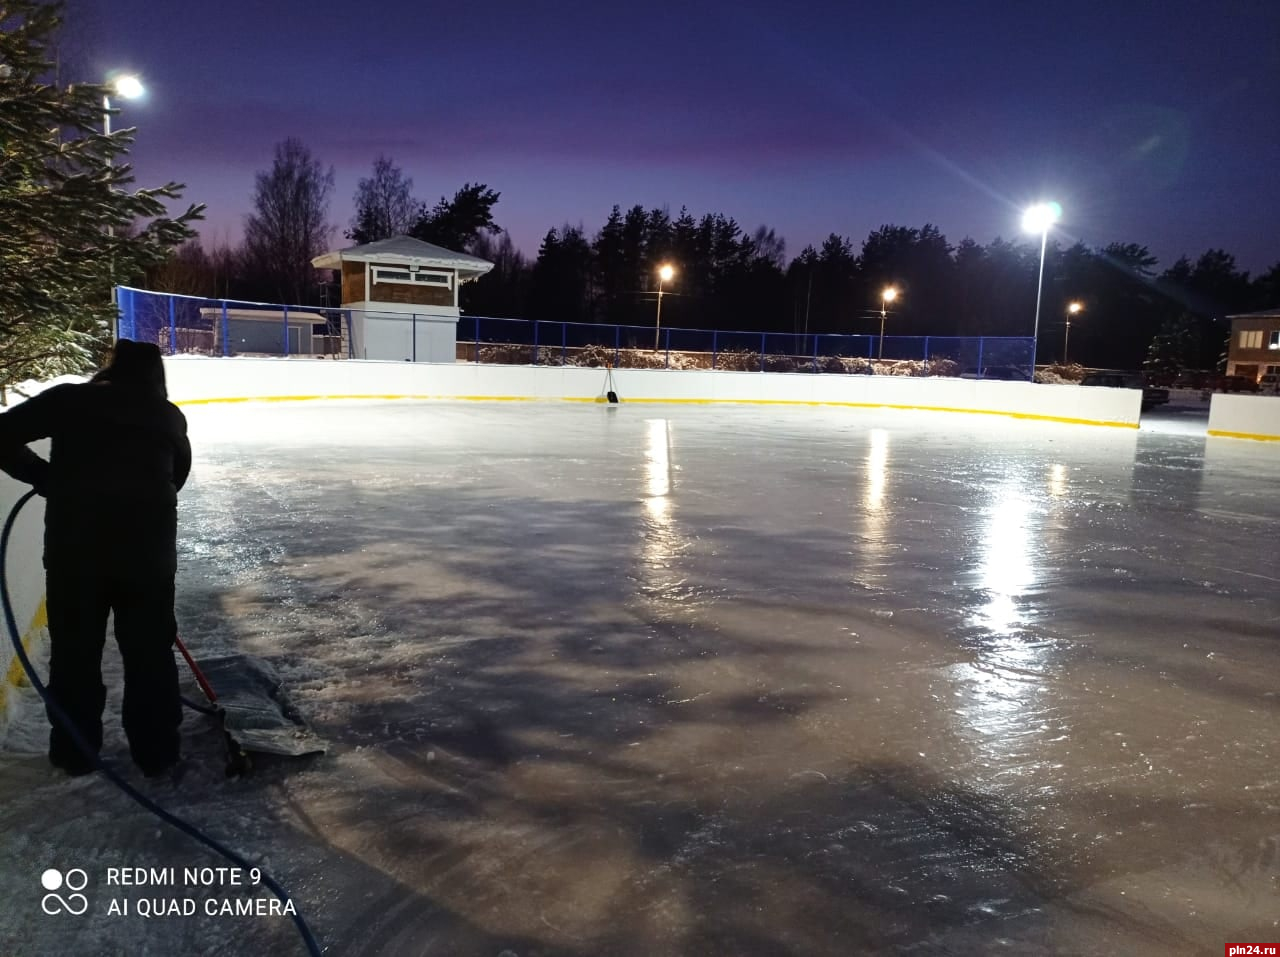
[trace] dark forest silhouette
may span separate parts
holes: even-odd
[[[493,272],[462,288],[461,305],[467,314],[572,322],[652,325],[659,264],[671,263],[676,277],[664,287],[663,326],[748,331],[875,334],[880,326],[881,290],[891,284],[901,293],[887,315],[887,335],[1031,336],[1039,261],[1039,242],[996,238],[985,246],[968,237],[954,244],[932,223],[917,227],[884,224],[858,244],[837,232],[788,260],[785,241],[766,225],[747,230],[728,214],[614,206],[594,233],[571,223],[550,228],[532,258],[517,248],[493,217],[501,194],[484,184],[469,184],[431,206],[411,197],[412,182],[388,158],[378,157],[371,177],[361,181],[348,239],[370,242],[399,231],[495,262]],[[1059,244],[1051,234],[1047,250],[1038,361],[1061,360],[1067,305],[1079,301],[1084,310],[1071,321],[1070,358],[1091,367],[1137,368],[1159,351],[1161,365],[1208,369],[1218,364],[1229,328],[1224,316],[1280,306],[1280,262],[1254,279],[1223,249],[1210,249],[1194,259],[1185,256],[1163,269],[1145,245],[1118,241],[1101,248]],[[246,248],[205,250],[196,241],[177,251],[168,264],[147,274],[150,288],[204,296],[275,301],[295,285],[290,277],[272,275]],[[318,273],[301,303],[337,305],[336,290]]]

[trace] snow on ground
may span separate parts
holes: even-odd
[[[88,381],[87,376],[77,375],[63,375],[44,380],[25,380],[9,387],[9,391],[15,395],[16,399],[33,396],[59,385],[66,384],[79,384]]]
[[[334,955],[558,955],[947,953],[1206,954],[1229,940],[1275,940],[1280,905],[1280,785],[1274,732],[1280,471],[1274,447],[1167,430],[1143,432],[918,413],[814,409],[360,402],[188,409],[198,463],[181,505],[180,629],[197,656],[227,646],[270,658],[331,752],[319,759],[262,761],[251,778],[224,780],[217,735],[203,718],[187,722],[188,774],[144,789],[273,870]],[[99,777],[67,781],[43,764],[38,709],[28,708],[0,758],[0,953],[258,954],[303,952],[283,918],[109,916],[111,900],[182,896],[240,899],[235,889],[107,887],[106,868],[217,865],[217,859],[132,806]],[[38,877],[46,867],[86,869],[88,914],[45,916]],[[111,719],[107,753],[128,769],[117,719]]]

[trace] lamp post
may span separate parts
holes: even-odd
[[[1023,214],[1022,227],[1028,233],[1040,233],[1042,238],[1040,256],[1039,276],[1037,290],[1035,318],[1033,329],[1033,348],[1031,360],[1031,379],[1034,380],[1035,365],[1038,340],[1038,328],[1048,232],[1061,216],[1062,208],[1056,201],[1034,205]]]
[[[131,74],[122,74],[108,81],[107,88],[123,99],[136,99],[142,96],[145,90],[139,78]],[[110,93],[103,93],[103,131],[105,136],[111,136],[111,108]],[[110,278],[114,289],[113,251],[109,251],[111,265]],[[114,228],[109,222],[106,228],[108,240],[114,238]],[[115,326],[112,330],[112,340],[118,338],[118,311]],[[107,155],[107,165],[112,166],[111,155]]]
[[[888,286],[882,291],[881,322],[878,351],[878,360],[883,358],[883,342],[884,338],[885,322],[887,314],[887,304],[896,300],[898,293],[897,289],[892,286]]]
[[[107,85],[115,94],[124,99],[136,99],[142,96],[146,91],[137,75],[125,74],[120,75],[109,81]],[[111,127],[110,114],[111,106],[109,93],[103,93],[103,122],[104,134],[111,135]]]
[[[657,309],[655,327],[655,353],[659,348],[660,328],[662,299],[663,295],[663,284],[671,280],[674,274],[674,268],[669,264],[663,264],[658,268],[659,283],[657,301]]]
[[[1067,308],[1067,314],[1064,337],[1064,348],[1063,363],[1065,366],[1068,362],[1069,331],[1072,317],[1078,315],[1083,309],[1083,304],[1077,301],[1072,301]]]
[[[114,91],[116,95],[124,99],[136,99],[142,96],[145,90],[140,80],[136,75],[125,74],[116,77],[107,84],[109,89]],[[111,125],[111,105],[109,92],[103,94],[103,131],[105,136],[110,136],[112,132]],[[108,236],[113,236],[113,227],[108,225]],[[111,158],[108,154],[107,164],[111,166]]]

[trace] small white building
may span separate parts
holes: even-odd
[[[340,271],[342,308],[350,311],[351,355],[355,358],[423,362],[455,362],[460,286],[491,271],[493,263],[405,236],[400,236],[327,253],[312,260],[313,267]]]
[[[198,351],[208,351],[211,355],[300,356],[327,355],[345,355],[339,342],[337,324],[333,324],[334,335],[329,335],[330,321],[326,315],[306,310],[266,306],[256,307],[239,306],[232,308],[208,307],[200,308],[201,327],[208,326],[209,331],[178,328],[178,351],[188,351],[182,344],[195,336],[203,336],[207,342],[196,339]],[[162,328],[160,346],[167,347],[168,330]],[[226,345],[222,342],[225,328]]]

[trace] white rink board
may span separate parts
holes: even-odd
[[[1211,401],[1208,428],[1209,436],[1252,439],[1266,441],[1280,441],[1280,397],[1269,396],[1214,394]]]
[[[30,656],[38,656],[47,635],[44,614],[45,583],[43,561],[44,498],[36,496],[27,503],[14,525],[9,542],[4,572],[17,627]],[[0,642],[0,740],[5,735],[13,704],[15,686],[24,679],[7,633]],[[18,482],[0,472],[0,507],[6,517],[21,496],[30,490],[30,486]],[[49,440],[32,443],[32,449],[46,459],[49,454]]]
[[[621,370],[612,371],[612,387],[623,402],[721,402],[849,405],[991,414],[1137,428],[1141,401],[1140,391],[963,379],[696,370]],[[609,386],[605,369],[466,364],[429,364],[299,358],[209,359],[183,357],[166,361],[170,396],[176,403],[327,398],[383,398],[602,401]]]

